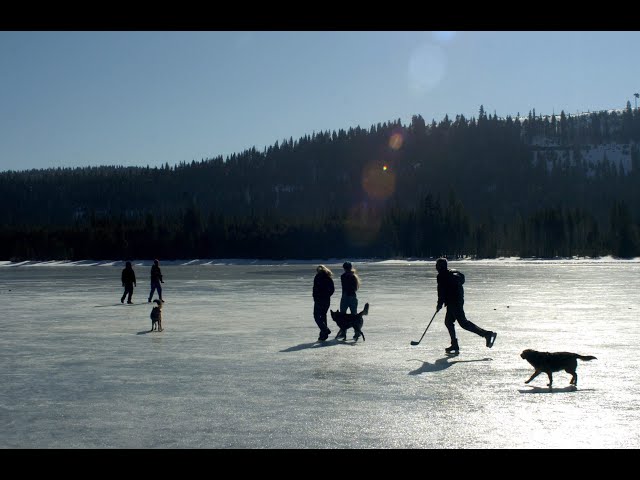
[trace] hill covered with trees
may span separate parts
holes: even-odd
[[[536,116],[498,118],[480,107],[478,117],[468,119],[461,115],[427,123],[417,114],[407,126],[396,120],[363,128],[313,133],[296,140],[290,138],[259,151],[254,148],[237,154],[159,168],[111,166],[0,172],[0,246],[4,260],[164,258],[283,258],[476,256],[566,257],[609,255],[627,257],[640,256],[640,111],[627,103],[627,109],[578,115]]]

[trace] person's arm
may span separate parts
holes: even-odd
[[[437,304],[436,311],[439,311],[442,307],[444,303],[444,286],[441,282],[440,279],[440,275],[438,275],[437,280],[437,291],[438,299]]]

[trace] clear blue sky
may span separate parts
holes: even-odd
[[[106,165],[155,166],[229,155],[255,146],[260,150],[285,138],[297,138],[314,132],[362,127],[397,119],[408,125],[413,114],[421,114],[427,122],[458,114],[476,117],[480,106],[501,116],[524,114],[535,108],[537,114],[565,113],[624,108],[628,100],[635,107],[635,93],[640,91],[640,32],[548,32],[468,32],[362,31],[236,32],[106,31],[84,32],[62,31],[1,31],[0,36],[0,171],[38,168]]]

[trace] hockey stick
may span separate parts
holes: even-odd
[[[436,310],[436,311],[433,316],[419,341],[411,341],[411,345],[415,346],[420,344],[419,343],[421,342],[425,335],[432,322],[439,310]]]

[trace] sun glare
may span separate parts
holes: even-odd
[[[363,188],[370,198],[379,200],[383,200],[389,198],[395,190],[396,182],[396,176],[389,168],[387,164],[383,164],[382,168],[380,168],[380,164],[376,162],[372,162],[364,168],[362,179],[362,184]]]
[[[394,150],[398,150],[402,147],[403,141],[403,137],[401,133],[396,133],[392,134],[389,140],[389,147]]]

